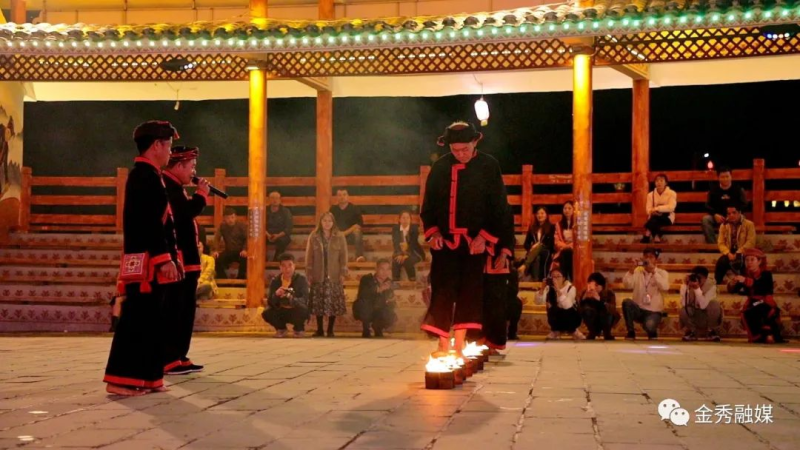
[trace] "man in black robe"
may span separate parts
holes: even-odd
[[[513,253],[513,245],[508,236],[508,218],[511,213],[499,164],[494,158],[477,150],[477,144],[483,137],[470,123],[456,122],[449,126],[439,140],[439,146],[449,146],[450,152],[435,162],[427,179],[421,215],[426,239],[430,242],[432,257],[430,277],[432,287],[431,302],[421,328],[428,333],[439,337],[439,351],[450,350],[450,328],[455,329],[455,351],[459,353],[463,350],[467,329],[480,330],[482,326],[482,315],[484,291],[484,270],[487,264],[499,273],[508,270],[508,259]]]
[[[169,202],[175,222],[179,258],[184,267],[185,277],[181,282],[170,285],[168,289],[164,312],[165,321],[164,362],[164,374],[169,375],[177,375],[203,371],[203,366],[193,364],[187,355],[190,347],[196,309],[196,295],[198,280],[202,269],[198,245],[198,225],[196,219],[205,207],[209,193],[209,182],[203,179],[198,179],[196,192],[190,198],[183,186],[191,185],[196,173],[196,165],[200,150],[196,147],[177,146],[172,148],[172,154],[163,175]]]
[[[167,121],[149,121],[137,126],[133,135],[139,154],[127,179],[123,215],[123,250],[118,287],[119,293],[128,296],[122,306],[121,316],[113,339],[104,379],[109,393],[130,396],[165,390],[163,380],[163,339],[162,310],[167,284],[179,282],[184,271],[178,260],[174,225],[160,168],[168,164],[173,140],[178,138],[177,130]]]

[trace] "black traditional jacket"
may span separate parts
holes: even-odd
[[[170,207],[173,213],[177,239],[177,247],[183,263],[185,272],[200,272],[202,268],[198,246],[198,239],[199,229],[196,219],[202,212],[207,203],[207,196],[197,193],[190,197],[179,180],[166,170],[163,176]]]

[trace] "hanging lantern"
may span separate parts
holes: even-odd
[[[480,120],[481,126],[488,126],[488,120],[490,116],[488,104],[482,96],[480,99],[475,102],[475,111],[478,119]]]

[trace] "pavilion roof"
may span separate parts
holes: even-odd
[[[324,21],[312,20],[265,20],[261,22],[197,22],[182,24],[121,25],[0,24],[0,53],[72,53],[106,51],[111,53],[136,52],[174,52],[178,46],[183,51],[223,51],[227,53],[278,52],[354,48],[414,46],[443,43],[467,43],[600,36],[694,29],[739,28],[800,23],[800,0],[595,0],[589,7],[581,8],[574,3],[550,5],[495,12],[453,15]]]

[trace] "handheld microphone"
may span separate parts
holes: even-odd
[[[209,185],[209,191],[213,194],[217,195],[223,199],[227,199],[229,195],[225,192],[220,190],[212,185]],[[199,180],[198,176],[191,179],[192,183],[197,184]]]

